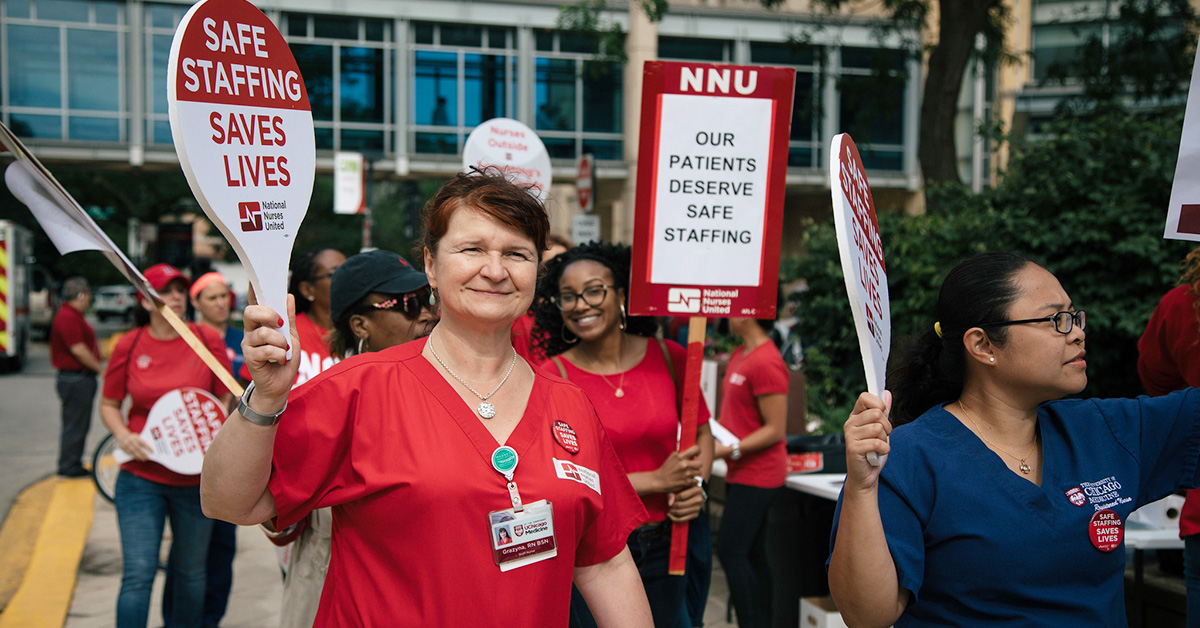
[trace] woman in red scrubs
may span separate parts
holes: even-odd
[[[316,508],[333,507],[333,552],[315,626],[458,625],[564,626],[567,621],[572,580],[585,597],[602,626],[650,626],[650,612],[624,539],[647,517],[587,399],[578,388],[534,371],[512,348],[511,324],[529,308],[549,222],[543,206],[524,190],[499,176],[479,172],[455,176],[428,202],[423,213],[425,271],[442,316],[428,338],[346,359],[295,391],[289,390],[298,364],[284,357],[290,342],[279,333],[280,314],[260,305],[246,308],[246,356],[254,381],[206,457],[202,493],[207,514],[246,525],[272,519],[284,528]],[[513,528],[514,543],[500,547],[496,529]]]
[[[547,331],[539,338],[550,358],[541,367],[581,387],[593,403],[635,490],[649,513],[651,520],[628,537],[628,546],[641,575],[656,627],[694,626],[693,620],[702,621],[702,610],[693,618],[685,607],[686,578],[668,573],[673,521],[691,522],[688,540],[703,545],[695,549],[711,557],[711,537],[701,516],[705,495],[698,481],[706,480],[712,461],[712,437],[707,424],[708,412],[702,401],[696,445],[680,453],[677,449],[680,420],[676,382],[682,380],[687,351],[674,342],[652,340],[656,327],[652,317],[628,317],[626,311],[631,250],[626,246],[590,242],[565,252],[548,264],[537,294],[537,328]],[[572,626],[590,626],[586,611],[578,602],[572,610]]]

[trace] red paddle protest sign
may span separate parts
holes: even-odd
[[[282,314],[286,312],[288,262],[297,231],[307,211],[315,175],[315,142],[311,111],[303,79],[289,47],[269,18],[246,0],[204,0],[193,6],[181,20],[173,39],[168,66],[168,98],[170,122],[181,167],[200,206],[234,248],[247,271],[259,301]],[[285,317],[284,336],[289,336]]]
[[[220,401],[208,391],[191,387],[185,387],[171,391],[159,398],[151,408],[140,436],[152,449],[149,459],[177,473],[185,475],[199,475],[203,464],[203,457],[227,416]],[[113,457],[121,464],[132,460],[131,456],[122,450],[116,450]]]
[[[891,341],[890,304],[882,246],[875,209],[862,160],[849,134],[840,134],[833,138],[830,156],[830,172],[835,224],[842,268],[864,365],[868,391],[881,397],[885,388],[885,372]],[[878,464],[873,452],[867,455],[872,464]]]

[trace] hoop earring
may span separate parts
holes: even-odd
[[[357,348],[357,353],[360,354],[364,353],[364,344],[365,338],[359,338]]]
[[[627,326],[627,321],[626,310],[624,304],[620,304],[621,320],[619,327],[622,331],[626,330]]]
[[[577,336],[573,339],[569,339],[566,337],[567,329],[564,322],[562,327],[561,336],[564,342],[568,344],[572,344],[576,343],[580,340]]]

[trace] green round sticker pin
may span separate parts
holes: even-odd
[[[511,481],[516,467],[518,463],[518,456],[515,450],[508,446],[501,446],[494,451],[491,457],[492,467]]]

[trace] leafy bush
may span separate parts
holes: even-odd
[[[1088,311],[1089,385],[1082,395],[1129,396],[1142,392],[1136,373],[1137,340],[1160,297],[1176,282],[1179,262],[1192,245],[1161,238],[1178,149],[1182,111],[1154,119],[1108,108],[1085,119],[1061,119],[1048,130],[1049,139],[1016,148],[1005,176],[996,188],[975,195],[958,186],[927,189],[927,213],[915,217],[880,208],[879,220],[887,267],[893,331],[892,361],[902,359],[905,341],[933,325],[933,308],[943,276],[956,262],[984,250],[1010,250],[1033,258],[1056,274],[1077,307]],[[805,254],[783,265],[785,280],[806,278],[810,289],[801,295],[799,332],[806,348],[809,412],[823,418],[825,431],[839,431],[865,381],[840,266],[832,218],[809,225],[804,236]]]

